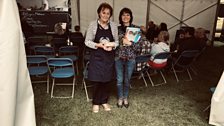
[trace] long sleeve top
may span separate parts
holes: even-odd
[[[128,28],[125,26],[119,26],[118,29],[119,42],[120,44],[119,43],[119,47],[116,51],[116,57],[119,58],[124,57],[128,59],[134,59],[136,56],[137,51],[139,47],[139,42],[136,43],[132,42],[132,45],[128,46],[123,46],[122,40],[124,37],[126,32],[126,28]],[[138,27],[132,24],[129,27]],[[141,40],[142,39],[138,40],[141,41]]]
[[[89,48],[96,49],[97,49],[96,46],[97,43],[95,42],[94,41],[97,30],[97,28],[99,21],[97,20],[93,21],[92,21],[89,26],[87,31],[85,41],[85,45],[89,47]],[[108,26],[110,25],[112,33],[113,36],[115,41],[114,40],[115,44],[115,48],[114,49],[119,45],[118,38],[118,32],[117,25],[115,23],[110,21],[108,24]]]

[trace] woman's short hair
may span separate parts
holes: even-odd
[[[122,26],[123,25],[122,16],[125,12],[126,13],[130,14],[130,24],[132,24],[133,18],[132,11],[128,8],[124,8],[120,11],[119,18],[119,22]]]
[[[101,10],[108,9],[110,10],[110,18],[113,14],[113,9],[108,3],[104,2],[105,3],[101,3],[98,8],[97,10],[98,16],[99,16],[99,15],[101,11]],[[99,18],[100,18],[101,17],[99,17]]]

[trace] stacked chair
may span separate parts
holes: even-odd
[[[47,93],[49,93],[49,75],[47,63],[47,57],[43,55],[33,55],[31,56],[27,56],[27,63],[30,76],[32,77],[32,76],[37,78],[38,79],[43,79],[41,78],[46,77],[46,80],[32,81],[32,83],[44,83],[42,82],[46,83],[47,89]]]

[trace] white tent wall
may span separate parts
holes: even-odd
[[[218,0],[71,0],[72,20],[72,28],[80,22],[81,30],[84,34],[87,29],[90,22],[98,18],[97,11],[98,6],[103,2],[107,2],[113,7],[114,11],[113,15],[112,20],[119,24],[118,18],[120,10],[124,7],[128,7],[132,10],[134,18],[133,23],[140,26],[144,26],[147,22],[146,19],[154,21],[158,25],[162,22],[167,23],[170,35],[170,42],[172,43],[175,38],[176,30],[185,25],[190,26],[197,28],[198,27],[202,27],[210,31],[209,39],[212,39],[212,35],[214,26],[216,19],[215,19],[217,7]],[[16,0],[19,2],[25,7],[34,6],[36,5],[37,7],[41,6],[41,0]],[[57,5],[61,6],[65,6],[68,0],[49,0],[50,8]],[[81,8],[78,11],[78,5]],[[79,20],[78,15],[81,15]],[[79,5],[76,4],[79,3]]]
[[[114,0],[114,21],[119,24],[119,14],[121,9],[125,7],[130,8],[132,10],[133,18],[133,24],[140,26],[145,26],[146,22],[147,4],[147,0],[132,0],[134,1],[126,0]]]
[[[209,38],[211,41],[213,30],[213,28],[216,21],[216,13],[218,0],[194,0],[192,1],[186,1],[185,4],[185,8],[183,20],[187,25],[192,26],[197,28],[200,27],[205,28],[205,29],[210,31]]]
[[[42,0],[16,0],[17,2],[21,4],[24,8],[34,7],[37,6],[35,7],[40,8],[42,5]],[[67,7],[67,1],[69,0],[48,0],[49,6],[50,8],[53,7],[59,6],[65,8]]]
[[[98,18],[97,11],[98,6],[103,2],[107,2],[108,3],[112,6],[113,6],[113,0],[93,0],[95,1],[91,0],[80,0],[80,24],[81,30],[84,34],[87,29],[90,22],[97,19]]]
[[[72,29],[71,27],[72,31],[74,31],[74,27],[75,25],[79,25],[78,12],[78,5],[77,0],[71,0],[71,9],[72,7],[71,11],[72,25]]]
[[[133,23],[140,26],[141,25],[145,25],[146,21],[146,20],[147,0],[129,1],[131,0],[94,0],[96,1],[88,0],[80,0],[80,24],[82,32],[85,33],[86,29],[87,29],[90,22],[97,19],[98,17],[97,13],[97,9],[102,2],[106,2],[110,4],[113,8],[114,12],[112,17],[111,20],[115,21],[118,25],[119,23],[119,18],[118,20],[120,10],[124,7],[127,7],[131,9],[133,13],[134,19]]]
[[[205,28],[205,29],[210,31],[209,39],[213,38],[212,37],[213,30],[217,5],[218,0],[152,0],[151,0],[149,5],[150,7],[149,16],[149,20],[155,21],[154,22],[159,25],[162,21],[163,22],[167,23],[170,35],[170,40],[171,44],[174,41],[176,32],[181,26],[189,26],[197,28],[200,27]]]

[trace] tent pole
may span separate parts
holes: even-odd
[[[151,0],[148,0],[147,3],[147,7],[146,20],[146,25],[145,23],[146,29],[148,24],[149,19],[150,9]]]
[[[184,10],[185,6],[185,0],[183,0],[182,8],[180,20],[180,29],[182,27],[183,23]]]
[[[220,8],[220,1],[222,0],[217,0],[217,5],[216,14],[214,22],[214,23],[213,27],[214,25],[213,30],[212,36],[211,45],[214,46],[214,42],[216,29],[218,17],[219,12]]]
[[[76,0],[77,4],[78,16],[78,23],[80,26],[80,0]]]

